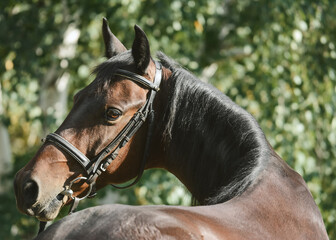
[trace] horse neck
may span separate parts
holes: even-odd
[[[227,97],[211,86],[201,83],[197,80],[187,78],[194,78],[189,74],[184,72],[163,80],[156,107],[156,119],[162,123],[157,124],[154,149],[157,153],[152,162],[153,166],[165,168],[181,180],[200,204],[206,204],[224,202],[242,193],[251,184],[263,167],[264,160],[269,151],[267,142],[262,132],[253,117],[235,104]]]

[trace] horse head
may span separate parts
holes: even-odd
[[[153,85],[160,69],[151,58],[148,40],[145,34],[139,27],[135,26],[135,38],[131,50],[127,50],[123,44],[113,35],[108,26],[107,20],[103,19],[103,36],[105,44],[105,54],[108,60],[96,68],[96,79],[89,85],[75,95],[72,109],[64,121],[54,134],[49,135],[44,143],[27,165],[16,174],[14,184],[17,206],[21,212],[36,217],[42,221],[48,221],[54,219],[64,205],[69,203],[74,199],[89,195],[93,183],[97,189],[111,183],[117,184],[130,180],[139,174],[139,169],[143,168],[142,163],[142,158],[144,154],[147,124],[139,128],[151,111],[154,92],[158,91],[158,86]],[[136,122],[131,127],[130,122]],[[79,160],[74,159],[76,154]],[[68,146],[69,151],[64,145]]]

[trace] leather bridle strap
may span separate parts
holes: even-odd
[[[139,84],[143,87],[151,89],[150,90],[147,97],[146,103],[137,111],[126,125],[110,143],[95,157],[91,161],[80,151],[64,138],[55,133],[50,133],[45,139],[45,141],[50,141],[70,155],[73,158],[83,167],[87,175],[86,181],[90,186],[90,192],[85,196],[92,195],[91,191],[95,192],[95,182],[99,175],[101,175],[117,156],[119,151],[133,136],[146,120],[149,115],[149,124],[147,138],[143,157],[138,176],[130,185],[124,187],[112,186],[119,188],[125,188],[135,184],[140,178],[144,169],[153,129],[154,112],[152,106],[157,91],[159,91],[162,75],[162,67],[160,63],[156,61],[154,61],[156,68],[155,75],[153,83],[142,76],[126,70],[120,69],[116,70],[115,75],[121,76]],[[75,202],[79,199],[75,199]]]
[[[91,161],[79,150],[61,136],[55,133],[51,133],[42,141],[49,141],[66,152],[80,164],[86,172],[89,177],[79,177],[71,181],[70,184],[62,193],[72,198],[73,202],[69,212],[69,214],[73,212],[81,200],[87,197],[95,195],[95,186],[96,180],[100,174],[101,175],[117,156],[119,151],[130,139],[133,136],[146,120],[149,116],[148,132],[142,161],[138,175],[132,183],[126,186],[119,186],[111,185],[117,188],[121,189],[129,187],[137,183],[141,177],[143,173],[150,145],[151,137],[153,131],[154,111],[152,106],[156,93],[159,89],[162,77],[162,67],[160,63],[153,60],[156,67],[155,77],[153,83],[142,76],[126,70],[118,69],[115,74],[133,81],[150,90],[145,104],[135,113],[131,119],[111,143],[109,144]],[[71,189],[71,185],[81,179],[85,179],[89,185],[89,189],[85,196],[81,198],[75,197],[72,196],[73,192]],[[39,233],[43,231],[47,223],[41,221],[40,224]]]
[[[41,141],[45,142],[43,141],[49,141],[53,143],[66,152],[73,158],[85,169],[87,169],[87,167],[90,163],[90,160],[81,152],[65,139],[59,135],[55,133],[49,133],[46,138]]]
[[[97,177],[106,169],[117,156],[119,151],[130,139],[137,131],[147,119],[148,115],[153,114],[152,105],[157,91],[159,91],[159,87],[161,82],[162,74],[162,66],[157,62],[155,60],[156,71],[153,83],[149,81],[143,77],[134,73],[124,70],[120,69],[116,70],[115,75],[121,76],[128,79],[138,83],[147,88],[150,88],[151,90],[148,95],[146,103],[135,113],[131,119],[110,144],[109,144],[91,161],[95,164],[88,170],[90,176],[88,180],[89,183],[95,182]],[[141,166],[140,172],[134,182],[128,185],[123,187],[119,187],[115,185],[110,184],[117,188],[121,189],[129,187],[135,184],[139,180],[141,176],[143,171]],[[144,165],[145,159],[142,160],[142,165]],[[144,155],[146,154],[146,146],[145,148]],[[149,127],[149,132],[151,131],[151,127]],[[146,145],[149,143],[146,141]]]
[[[157,92],[158,90],[159,92],[159,85],[155,84],[155,82],[152,83],[142,76],[132,72],[126,70],[120,69],[118,69],[115,74],[116,75],[123,77],[138,83],[143,86],[147,88],[151,89]]]
[[[162,77],[162,66],[156,61],[154,61],[156,68],[155,78],[153,83],[148,81],[148,80],[141,76],[121,69],[117,71],[117,75],[125,77],[138,83],[148,87],[148,88],[152,89],[145,105],[143,106],[146,110],[146,115],[141,123],[134,132],[133,135],[148,117],[148,129],[146,141],[143,156],[138,175],[131,183],[124,186],[119,186],[112,184],[110,185],[118,189],[125,189],[134,185],[139,181],[144,171],[145,166],[148,153],[151,142],[151,138],[153,133],[154,111],[152,107],[153,102],[156,94],[160,89],[160,85]]]

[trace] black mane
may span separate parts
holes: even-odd
[[[164,111],[163,124],[164,140],[167,152],[172,160],[177,162],[181,168],[190,169],[187,173],[192,181],[192,195],[201,204],[214,204],[226,201],[244,192],[254,181],[265,165],[268,158],[269,148],[263,133],[253,116],[233,102],[228,97],[212,86],[202,82],[160,52],[158,56],[164,66],[172,70],[172,75],[163,88],[169,89],[168,102]]]
[[[203,204],[214,204],[224,202],[243,193],[247,188],[253,184],[266,164],[270,149],[263,133],[253,116],[236,104],[212,85],[202,82],[162,53],[158,53],[158,57],[164,67],[169,68],[172,72],[170,79],[161,83],[161,89],[167,89],[168,102],[164,106],[163,114],[160,118],[157,130],[163,137],[163,143],[170,160],[182,169],[189,169],[185,173],[192,183],[190,190],[198,203]],[[118,68],[122,68],[132,65],[133,58],[129,50],[100,64],[94,71],[97,75],[93,85],[99,85],[92,88],[99,92],[106,87],[113,78],[114,71]]]

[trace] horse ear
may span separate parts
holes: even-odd
[[[108,22],[106,18],[103,18],[103,22],[102,27],[103,37],[105,45],[105,56],[108,58],[110,58],[118,54],[127,50],[123,44],[117,39],[111,31],[109,27]]]
[[[149,42],[146,35],[142,29],[138,26],[136,25],[134,26],[135,34],[135,38],[132,47],[132,53],[137,69],[142,73],[146,73],[146,71],[151,59],[150,52]]]

